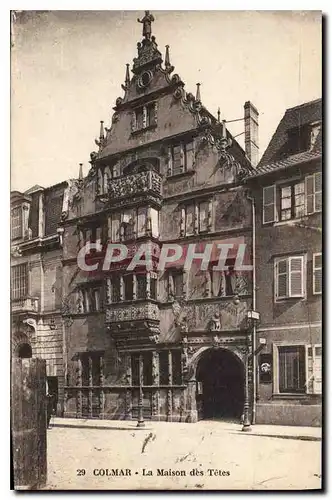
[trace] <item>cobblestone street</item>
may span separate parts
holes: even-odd
[[[99,489],[103,490],[150,489],[243,489],[247,490],[292,489],[319,489],[321,485],[320,455],[321,447],[318,429],[298,428],[298,436],[290,436],[286,428],[281,428],[281,437],[271,437],[271,427],[266,426],[265,435],[258,435],[255,426],[251,433],[240,433],[240,425],[226,422],[211,422],[205,421],[194,424],[147,422],[144,429],[136,429],[136,422],[102,421],[93,422],[73,421],[67,425],[58,418],[55,426],[48,431],[48,489]],[[309,441],[313,432],[315,441]]]

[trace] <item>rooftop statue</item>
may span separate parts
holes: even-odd
[[[139,17],[136,21],[143,24],[143,37],[148,40],[150,40],[151,36],[151,23],[154,22],[154,18],[152,14],[150,14],[150,11],[145,11],[145,15],[144,16],[140,21]]]

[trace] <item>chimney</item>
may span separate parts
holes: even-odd
[[[258,118],[259,114],[257,110],[253,104],[248,100],[244,105],[244,113],[245,135],[245,152],[253,167],[257,166],[259,159],[258,132]]]

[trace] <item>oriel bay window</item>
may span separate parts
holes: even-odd
[[[127,274],[123,276],[123,299],[126,300],[130,301],[134,299],[133,294],[134,289],[133,284],[133,275],[131,274]]]
[[[263,213],[262,218],[264,224],[275,222],[280,222],[295,219],[299,219],[304,216],[309,215],[322,210],[322,175],[319,171],[302,179],[298,179],[291,182],[276,184],[269,186],[263,187]]]
[[[128,209],[121,213],[115,213],[110,216],[108,220],[108,234],[112,242],[116,242],[133,240],[140,237],[148,236],[159,237],[159,211],[151,207],[139,207],[136,209]]]
[[[108,278],[111,292],[110,293],[111,302],[114,303],[125,301],[141,300],[150,299],[157,300],[157,274],[151,271],[149,272],[143,271],[140,273],[128,273],[124,274],[120,273],[114,273]]]

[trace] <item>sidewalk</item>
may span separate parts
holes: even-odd
[[[281,426],[277,425],[251,425],[251,432],[241,432],[242,425],[236,423],[223,421],[200,421],[194,424],[186,423],[146,421],[144,428],[136,428],[137,422],[131,421],[87,419],[61,418],[56,417],[51,420],[51,427],[60,427],[87,428],[105,430],[132,431],[167,430],[165,429],[175,426],[180,429],[189,427],[198,426],[202,429],[205,427],[210,429],[217,428],[226,432],[231,433],[252,436],[261,436],[273,438],[291,439],[311,441],[321,441],[322,437],[322,427]]]

